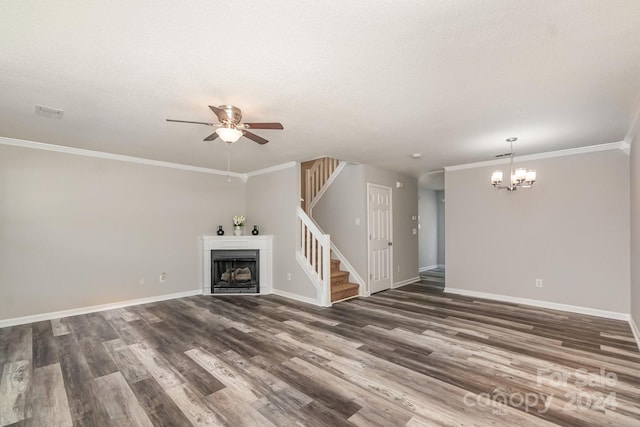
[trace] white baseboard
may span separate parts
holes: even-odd
[[[538,307],[589,315],[617,320],[630,321],[630,315],[626,313],[622,313],[564,304],[550,302],[538,300],[515,297],[503,295],[452,288],[445,287],[445,292],[468,296],[472,297],[488,299],[505,302],[528,305]]]
[[[313,298],[309,297],[302,296],[288,292],[276,289],[273,289],[272,293],[276,295],[277,295],[298,301],[310,304],[317,306],[321,306],[317,300]]]
[[[441,265],[438,264],[433,264],[435,265],[431,265],[424,267],[419,268],[419,272],[423,272],[429,270],[437,268]]]
[[[417,277],[412,278],[402,281],[395,283],[393,283],[391,288],[393,289],[397,288],[410,284],[415,283],[421,280],[419,276],[415,276]]]
[[[629,322],[632,332],[634,336],[639,350],[640,350],[640,330],[631,315],[629,315]]]
[[[9,319],[0,320],[0,328],[3,327],[13,326],[54,319],[102,311],[155,302],[192,296],[202,294],[202,289],[188,291],[143,298],[91,306],[41,314],[27,316]]]

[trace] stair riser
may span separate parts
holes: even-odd
[[[356,290],[346,290],[334,293],[333,292],[331,296],[331,300],[332,302],[359,295],[358,290],[359,289],[354,289]]]

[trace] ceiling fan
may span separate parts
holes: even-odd
[[[222,105],[217,107],[208,106],[215,114],[220,122],[220,124],[203,122],[168,119],[165,120],[172,122],[199,124],[216,127],[216,131],[204,139],[204,141],[212,141],[219,137],[222,140],[230,144],[237,141],[240,137],[244,136],[259,144],[267,144],[267,140],[249,131],[249,129],[273,129],[280,130],[285,129],[281,123],[241,123],[242,113],[240,109],[231,105]]]

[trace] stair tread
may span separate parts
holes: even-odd
[[[332,285],[331,288],[332,292],[336,292],[359,287],[359,285],[354,283],[348,282],[343,282],[345,283],[341,283],[334,285]]]
[[[337,285],[332,285],[331,290],[331,301],[333,302],[342,300],[359,295],[359,286],[358,284],[346,282],[347,283],[341,283]]]
[[[331,277],[339,277],[349,275],[349,273],[341,270],[334,270],[332,271],[331,272]]]

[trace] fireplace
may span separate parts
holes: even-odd
[[[260,293],[260,270],[259,265],[260,251],[252,249],[241,249],[233,250],[230,249],[226,250],[211,250],[211,294],[236,293]]]
[[[273,290],[272,263],[273,235],[261,234],[256,236],[233,236],[204,235],[200,237],[202,244],[202,294],[207,295],[224,295],[224,292],[247,296],[272,294]],[[223,279],[222,274],[232,267],[226,268],[219,264],[217,268],[222,270],[216,278],[217,269],[214,273],[213,255],[218,256],[218,251],[227,252],[227,255],[232,254],[231,261],[235,258],[243,258],[234,255],[245,254],[249,251],[251,256],[256,256],[255,276],[252,271],[252,279],[256,282],[255,286],[237,287],[239,279],[246,279],[246,271],[241,271],[239,276],[231,276],[231,272],[223,278],[234,279],[236,288],[229,289],[229,286],[220,286],[219,280]],[[224,259],[220,261],[230,261]]]

